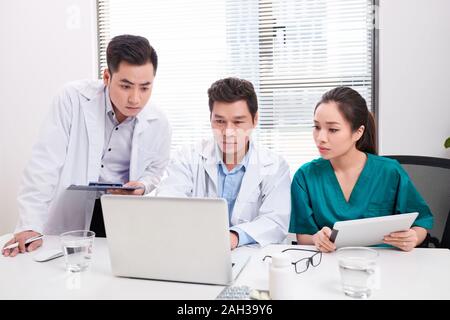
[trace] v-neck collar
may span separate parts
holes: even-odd
[[[371,155],[368,153],[366,153],[367,158],[363,168],[352,190],[348,201],[346,200],[343,192],[336,175],[333,167],[330,161],[328,159],[328,173],[330,181],[333,186],[336,193],[336,199],[338,199],[341,205],[346,208],[352,205],[356,201],[359,196],[359,190],[363,189],[368,179],[368,171],[370,171],[370,167],[372,163]]]

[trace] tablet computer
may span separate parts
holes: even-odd
[[[139,189],[140,189],[144,188],[140,186],[124,186],[123,184],[119,183],[89,183],[89,185],[75,185],[73,184],[68,187],[67,190],[91,191],[106,191],[110,189],[117,189],[131,191]]]
[[[388,235],[393,232],[409,230],[414,222],[418,215],[418,211],[412,213],[408,213],[361,219],[336,222],[333,227],[332,233],[330,240],[334,242],[337,248],[351,246],[368,246],[382,244],[384,236]]]

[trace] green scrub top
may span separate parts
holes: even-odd
[[[291,199],[292,205],[289,232],[300,234],[314,234],[325,226],[332,228],[335,222],[340,221],[382,216],[401,213],[420,212],[413,225],[422,227],[426,229],[431,229],[433,225],[433,216],[424,200],[418,192],[400,164],[395,160],[367,153],[367,159],[364,167],[352,191],[348,202],[346,201],[330,161],[320,158],[305,164],[295,174],[291,187]]]

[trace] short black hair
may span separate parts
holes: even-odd
[[[214,101],[232,103],[241,100],[245,100],[247,104],[248,108],[253,120],[255,119],[255,116],[258,110],[258,103],[256,94],[254,88],[253,84],[249,81],[233,77],[229,77],[215,81],[208,90],[209,104],[209,108],[211,113],[212,113]]]
[[[117,71],[121,62],[124,61],[128,62],[129,64],[141,66],[149,62],[153,65],[155,75],[156,74],[158,59],[156,52],[147,39],[143,37],[139,36],[124,34],[126,35],[120,35],[112,38],[108,45],[106,52],[108,70],[112,74]]]

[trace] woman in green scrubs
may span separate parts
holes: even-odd
[[[335,246],[329,239],[332,227],[336,221],[350,220],[410,212],[420,212],[410,231],[394,232],[384,238],[384,243],[408,252],[422,243],[433,224],[433,218],[428,206],[417,191],[406,173],[397,161],[376,155],[374,119],[368,109],[364,98],[356,91],[347,87],[337,87],[324,94],[315,109],[313,135],[315,142],[322,157],[305,164],[295,174],[291,187],[292,210],[289,231],[297,234],[297,240],[299,244],[315,245],[321,252],[330,252],[336,250]]]

